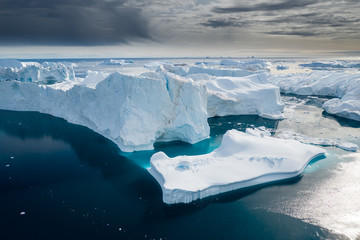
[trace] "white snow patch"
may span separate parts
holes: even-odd
[[[156,179],[162,188],[163,196],[163,201],[168,204],[183,203],[187,203],[210,196],[238,189],[270,182],[292,178],[301,174],[308,163],[314,158],[326,154],[323,149],[310,145],[306,145],[294,140],[286,140],[265,136],[258,136],[233,130],[229,130],[224,136],[220,147],[212,152],[208,154],[196,156],[180,156],[173,158],[169,158],[164,152],[159,152],[153,155],[150,162],[151,166],[148,170],[152,176]]]

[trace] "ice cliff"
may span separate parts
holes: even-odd
[[[275,119],[282,118],[282,111],[284,107],[280,99],[280,91],[278,87],[268,82],[266,75],[263,73],[254,73],[246,70],[236,69],[223,69],[207,68],[195,66],[185,67],[169,65],[163,65],[156,70],[159,72],[170,72],[193,80],[205,86],[207,90],[208,108],[208,117],[234,115],[257,115],[268,118]]]
[[[36,111],[63,118],[70,122],[88,127],[116,143],[122,151],[128,151],[152,149],[156,140],[166,141],[177,140],[193,143],[209,137],[209,127],[207,121],[207,115],[206,88],[193,81],[170,73],[147,73],[136,77],[124,75],[116,72],[110,75],[101,81],[95,77],[83,85],[73,83],[67,79],[67,75],[61,75],[63,82],[52,85],[47,85],[31,82],[8,81],[0,82],[0,108],[8,110],[29,111]]]

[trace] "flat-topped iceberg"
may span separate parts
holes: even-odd
[[[96,76],[83,85],[77,84],[69,84],[64,87],[67,82],[60,83],[56,85],[45,85],[28,82],[8,81],[0,82],[0,109],[23,111],[36,111],[49,114],[63,118],[70,122],[88,127],[111,140],[118,145],[121,150],[128,151],[153,149],[154,142],[158,140],[165,141],[179,140],[192,143],[205,139],[209,136],[209,126],[207,122],[207,115],[206,88],[191,80],[169,73],[148,73],[138,76],[128,76],[116,72],[99,82]]]
[[[302,73],[283,75],[271,75],[269,78],[270,82],[280,87],[280,90],[285,93],[290,93],[300,95],[311,95],[337,97],[325,102],[323,106],[324,110],[332,114],[355,120],[360,121],[360,73],[349,73],[341,71],[316,71],[309,73]]]
[[[234,190],[248,187],[270,182],[288,179],[301,175],[307,165],[312,159],[325,155],[325,150],[311,145],[307,145],[294,140],[289,140],[279,139],[264,135],[251,134],[240,132],[236,130],[229,130],[223,137],[222,143],[219,148],[208,154],[196,156],[180,156],[173,158],[169,158],[164,152],[158,152],[151,157],[149,172],[158,182],[162,188],[163,200],[166,204],[187,203],[210,196]]]

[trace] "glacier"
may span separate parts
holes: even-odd
[[[331,97],[336,97],[325,102],[322,108],[329,113],[350,119],[360,121],[360,73],[350,73],[343,71],[315,71],[310,73],[296,73],[281,75],[268,75],[269,81],[275,85],[280,87],[281,92],[302,95],[311,95]]]
[[[265,134],[250,133],[246,133],[235,130],[229,130],[224,135],[220,147],[208,154],[193,156],[178,156],[170,159],[164,152],[155,153],[151,158],[149,172],[157,181],[162,188],[163,202],[169,204],[187,203],[214,195],[234,190],[276,181],[288,179],[301,175],[308,163],[316,157],[324,156],[326,152],[322,149],[311,145],[307,145],[294,140],[287,140],[270,137]]]
[[[95,76],[92,80],[88,78],[87,83],[82,85],[68,79],[54,85],[46,85],[36,82],[0,81],[0,108],[5,110],[28,111],[36,111],[63,118],[70,122],[88,127],[116,143],[122,151],[130,152],[137,150],[151,150],[155,141],[166,141],[179,140],[191,143],[197,142],[209,137],[209,126],[207,122],[207,111],[206,88],[191,80],[169,73],[148,73],[138,76],[130,76],[115,72],[100,81],[101,77]],[[61,68],[56,69],[61,72]]]

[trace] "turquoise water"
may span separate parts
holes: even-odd
[[[243,130],[247,127],[265,126],[274,132],[281,122],[253,116],[235,116],[209,119],[211,130],[211,138],[194,145],[177,142],[156,144],[156,150],[126,154],[119,152],[117,146],[103,137],[84,127],[73,125],[61,119],[40,113],[24,112],[0,111],[0,239],[320,239],[345,239],[344,235],[337,235],[321,227],[307,223],[300,219],[271,210],[282,204],[281,198],[292,201],[300,190],[308,189],[325,179],[331,169],[331,165],[324,165],[316,170],[316,174],[308,173],[301,178],[288,183],[269,186],[261,189],[249,189],[245,191],[238,191],[186,205],[168,206],[162,203],[160,186],[146,171],[151,153],[162,150],[170,156],[182,154],[201,154],[206,153],[217,147],[225,131],[233,128]],[[314,163],[314,167],[324,160]]]

